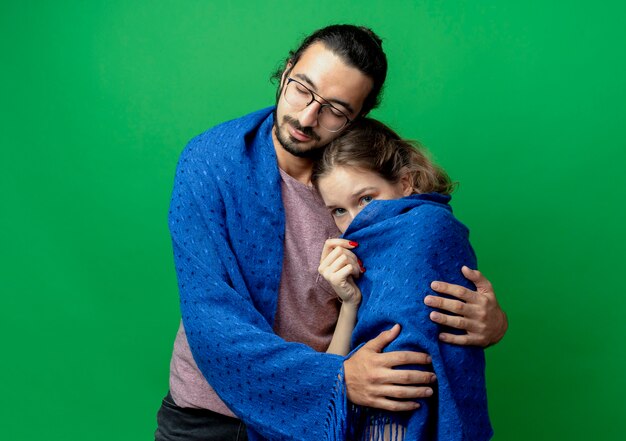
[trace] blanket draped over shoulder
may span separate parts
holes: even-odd
[[[424,297],[431,293],[430,282],[440,280],[476,289],[461,273],[462,264],[476,268],[475,254],[468,240],[469,230],[455,219],[448,203],[450,197],[432,193],[412,196],[393,201],[373,201],[361,211],[344,234],[345,238],[360,243],[355,251],[367,270],[357,281],[362,291],[363,298],[358,315],[358,322],[354,331],[352,345],[357,347],[398,323],[403,327],[400,335],[385,350],[408,350],[428,353],[432,359],[432,368],[437,377],[434,396],[420,401],[422,407],[412,412],[394,413],[352,406],[346,430],[347,439],[383,440],[386,429],[386,439],[458,441],[477,441],[491,439],[492,431],[488,416],[484,373],[485,363],[482,349],[475,347],[463,347],[439,342],[438,335],[443,329],[429,319],[430,309],[423,302]]]
[[[271,137],[273,108],[268,108],[218,126],[194,138],[182,153],[178,164],[170,209],[169,221],[180,294],[182,318],[186,334],[195,362],[209,383],[233,412],[247,423],[250,440],[323,440],[334,436],[335,422],[344,419],[345,406],[341,396],[344,357],[317,352],[303,344],[286,342],[272,331],[282,265],[285,218],[281,196],[280,177]]]

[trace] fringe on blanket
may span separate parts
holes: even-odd
[[[347,438],[347,427],[346,423],[347,415],[347,394],[345,384],[344,367],[342,365],[335,383],[330,403],[329,404],[326,422],[326,432],[328,441],[345,441]]]
[[[346,440],[365,441],[404,441],[406,433],[407,419],[402,413],[390,413],[371,408],[358,406],[350,404],[348,419],[348,435]]]

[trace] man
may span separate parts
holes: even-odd
[[[432,395],[433,374],[420,370],[394,370],[394,366],[428,364],[428,355],[408,352],[381,352],[401,332],[397,326],[373,339],[346,359],[323,352],[331,338],[338,311],[337,299],[316,273],[324,240],[338,234],[333,221],[310,183],[312,164],[327,143],[349,128],[350,122],[366,114],[377,104],[388,66],[379,38],[368,29],[345,25],[323,28],[305,39],[297,51],[291,53],[280,76],[276,108],[265,109],[213,128],[191,141],[180,157],[171,204],[170,223],[181,299],[182,321],[176,340],[171,364],[170,391],[158,414],[157,440],[210,440],[245,439],[245,422],[250,438],[319,440],[330,437],[345,415],[344,397],[357,404],[395,411],[416,409],[415,399]],[[477,285],[477,292],[439,282],[433,288],[461,300],[429,296],[427,304],[456,314],[433,313],[432,320],[467,332],[461,335],[442,333],[442,340],[450,343],[488,345],[497,342],[506,331],[507,323],[488,282],[479,273],[464,269],[464,274]]]

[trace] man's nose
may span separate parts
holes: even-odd
[[[300,111],[298,119],[300,124],[304,127],[313,127],[317,126],[318,117],[321,105],[318,101],[313,100],[310,104]]]

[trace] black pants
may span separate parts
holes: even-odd
[[[247,441],[247,434],[245,425],[241,420],[227,416],[205,409],[183,408],[176,405],[168,391],[157,414],[157,429],[155,433],[155,441]]]

